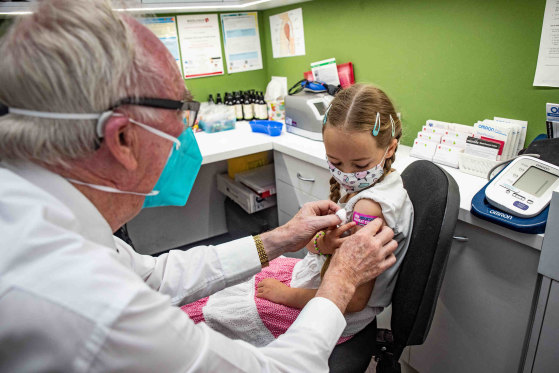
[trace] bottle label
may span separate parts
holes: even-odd
[[[250,104],[246,104],[248,105],[243,105],[244,117],[244,119],[249,120],[253,119],[254,115],[253,114],[252,105]]]

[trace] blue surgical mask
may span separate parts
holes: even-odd
[[[177,139],[180,143],[179,147],[173,146],[171,153],[163,170],[154,188],[159,193],[155,195],[147,195],[145,199],[143,207],[172,206],[184,206],[186,203],[202,163],[202,156],[191,128],[187,128]]]
[[[159,130],[130,118],[129,121],[156,135],[164,138],[174,143],[164,168],[152,192],[144,193],[120,190],[112,187],[87,183],[73,179],[67,179],[73,183],[83,185],[105,192],[138,195],[145,196],[143,207],[174,206],[184,206],[186,203],[202,163],[202,156],[191,128],[186,128],[178,138],[169,135]],[[103,122],[111,116],[118,116],[123,114],[115,113],[110,111],[99,114],[65,113],[52,113],[10,108],[10,112],[20,115],[56,119],[98,119],[97,132],[99,136],[103,135]]]

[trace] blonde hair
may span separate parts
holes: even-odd
[[[33,13],[16,19],[0,41],[0,102],[10,107],[40,111],[70,113],[99,113],[108,109],[120,99],[129,96],[136,97],[160,91],[168,79],[163,79],[161,70],[138,44],[134,34],[125,20],[112,10],[110,2],[106,0],[44,0],[37,3]],[[64,164],[64,160],[83,157],[94,151],[98,141],[95,131],[95,120],[66,120],[38,118],[11,114],[0,117],[0,159],[15,159],[38,160],[52,164]],[[145,109],[128,107],[127,111],[136,113],[138,119],[145,119]]]
[[[402,134],[402,125],[392,102],[383,90],[369,84],[356,84],[337,93],[328,110],[323,130],[328,127],[339,128],[348,131],[364,132],[371,136],[375,123],[377,113],[380,113],[380,128],[378,134],[374,137],[379,148],[387,148],[393,139],[399,140]],[[330,200],[336,203],[340,200],[340,186],[333,176],[330,180]],[[387,173],[391,171],[395,157],[395,153],[385,160],[384,167],[384,175],[378,180],[381,181]],[[321,277],[323,277],[329,265],[331,256],[326,259],[321,271]],[[394,136],[392,132],[392,124],[390,117],[394,120]]]
[[[375,120],[378,112],[380,115],[380,129],[378,135],[374,136],[378,147],[383,148],[388,147],[393,139],[399,140],[402,134],[402,126],[393,104],[384,91],[370,84],[356,84],[337,93],[328,110],[323,130],[328,127],[340,128],[347,131],[352,131],[365,132],[372,136],[372,132],[375,125]],[[340,186],[333,177],[330,180],[330,199],[335,202],[338,202],[340,195]],[[386,159],[384,166],[384,173],[386,174],[390,171],[395,158],[395,152],[390,158]],[[394,124],[394,136],[392,136],[392,125],[389,117],[392,117]]]

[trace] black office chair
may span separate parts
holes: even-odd
[[[329,360],[330,372],[348,373],[365,371],[374,355],[377,362],[377,373],[401,372],[398,360],[406,346],[423,344],[429,331],[445,270],[460,206],[460,199],[458,186],[452,176],[430,161],[418,160],[407,167],[402,173],[403,182],[414,208],[414,220],[412,234],[408,250],[402,264],[392,298],[392,307],[391,330],[377,329],[376,320],[372,321],[368,326],[348,341],[336,346]]]

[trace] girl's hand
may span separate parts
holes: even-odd
[[[318,240],[318,246],[322,254],[332,254],[335,250],[339,248],[347,237],[342,237],[346,232],[350,233],[349,231],[357,224],[352,221],[336,228],[328,229],[325,231],[325,235]]]
[[[283,283],[273,278],[267,278],[260,281],[257,286],[257,291],[256,295],[257,297],[266,299],[279,304],[289,305],[289,298],[291,288]]]

